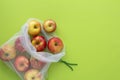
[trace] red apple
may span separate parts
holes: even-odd
[[[43,25],[43,29],[47,32],[50,33],[55,31],[56,29],[56,22],[50,19],[48,20],[46,20]]]
[[[38,71],[40,70],[34,69],[29,69],[26,73],[25,71],[24,80],[41,80],[42,74]]]
[[[28,32],[31,36],[35,36],[39,34],[41,30],[41,26],[40,22],[36,20],[33,20],[28,23],[29,24],[28,27]]]
[[[38,52],[41,51],[43,51],[46,47],[46,41],[44,37],[42,36],[37,36],[32,39],[32,44],[36,49]]]
[[[54,38],[49,39],[48,44],[48,49],[54,54],[61,52],[64,46],[62,40],[61,39],[57,37],[52,37]]]
[[[17,51],[18,49],[18,51],[23,53],[24,51],[25,53],[25,49],[23,48],[23,44],[22,46],[20,39],[23,37],[18,37],[15,42],[15,47]]]
[[[14,64],[14,65],[17,71],[23,72],[28,70],[30,65],[30,61],[29,63],[28,57],[27,59],[25,56],[19,56],[15,59]]]
[[[0,58],[5,61],[8,61],[15,58],[16,56],[16,51],[14,47],[10,45],[6,44],[8,45],[4,45],[0,50]]]
[[[32,57],[31,56],[30,62],[32,67],[36,69],[42,69],[45,65],[46,63],[42,61],[40,61]]]

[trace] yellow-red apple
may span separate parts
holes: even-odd
[[[42,61],[40,61],[32,57],[30,59],[31,66],[36,69],[40,69],[39,70],[43,68],[44,67],[46,63]]]
[[[46,20],[43,24],[43,29],[48,33],[54,32],[56,29],[56,22],[50,19],[48,20]]]
[[[14,64],[14,65],[17,71],[23,72],[28,70],[30,65],[30,63],[27,57],[23,56],[19,56],[15,59]]]
[[[38,52],[41,51],[43,51],[46,47],[46,41],[44,37],[42,36],[35,36],[32,40],[32,44],[36,49]]]
[[[11,45],[7,44],[8,45],[4,45],[0,50],[0,58],[5,61],[8,61],[15,58],[16,56],[16,52],[15,48]]]
[[[26,73],[25,71],[24,80],[41,80],[41,76],[42,76],[40,72],[38,71],[40,70],[34,69],[29,69]]]
[[[48,49],[54,54],[61,52],[64,46],[62,40],[61,39],[57,37],[52,37],[54,38],[49,39],[48,44]]]
[[[23,38],[21,36],[19,37],[15,40],[15,49],[19,51],[19,52],[23,52],[22,53],[26,51],[23,46],[20,39]]]
[[[41,30],[41,26],[40,22],[36,20],[33,20],[29,22],[28,25],[28,32],[31,36],[35,36],[39,34]]]

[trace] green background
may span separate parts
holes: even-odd
[[[10,38],[17,32],[20,31],[22,25],[30,18],[37,18],[43,20],[43,21],[47,19],[52,19],[56,21],[58,28],[57,26],[56,34],[61,37],[64,42],[66,46],[66,54],[63,58],[63,59],[73,63],[78,63],[78,66],[74,67],[74,71],[71,71],[68,67],[61,63],[53,63],[49,69],[48,72],[48,80],[120,80],[120,0],[0,0],[0,46],[4,43]],[[16,73],[11,70],[0,60],[0,80],[20,80]]]

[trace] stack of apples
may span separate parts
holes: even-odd
[[[40,30],[44,30],[46,33],[50,33],[49,34],[54,32],[55,31],[57,26],[55,21],[51,20],[48,20],[44,21],[44,23],[43,24],[36,20],[32,20],[29,22],[28,31],[29,35],[32,37],[31,41],[33,46],[36,48],[37,52],[44,51],[47,45],[48,50],[52,53],[55,54],[61,52],[61,51],[63,48],[63,43],[61,39],[57,37],[53,37],[48,40],[45,40],[47,39],[43,36],[42,36],[41,32],[43,32]]]
[[[27,52],[21,42],[21,40],[22,36],[18,36],[20,37],[17,37],[13,45],[9,44],[6,44],[0,48],[0,59],[4,61],[9,62],[11,61],[14,65],[14,69],[15,68],[17,72],[24,74],[24,80],[41,80],[42,74],[41,75],[40,71],[47,63],[36,59],[28,54],[27,53]],[[28,33],[31,38],[31,43],[35,48],[37,52],[47,51],[51,52],[49,53],[54,55],[57,54],[59,54],[61,52],[64,46],[62,41],[61,39],[57,37],[53,37],[47,40],[45,36],[42,34],[42,30],[48,34],[46,35],[48,35],[54,32],[55,31],[57,26],[55,21],[50,19],[45,21],[44,22],[43,24],[41,23],[37,20],[32,20],[28,22]],[[40,54],[39,52],[38,54]]]

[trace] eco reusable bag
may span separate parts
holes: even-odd
[[[41,80],[45,80],[46,73],[52,61],[53,62],[58,62],[65,54],[65,49],[63,49],[60,53],[56,54],[54,54],[50,53],[46,48],[46,50],[41,52],[37,52],[35,48],[31,43],[31,41],[30,37],[28,33],[28,25],[29,21],[34,20],[35,20],[39,21],[42,26],[41,35],[43,35],[45,37],[46,41],[47,41],[54,36],[55,36],[54,34],[50,35],[45,32],[43,28],[42,21],[41,21],[37,19],[31,18],[33,19],[30,19],[23,25],[21,30],[17,33],[10,39],[4,44],[1,46],[0,51],[0,56],[1,60],[2,60],[13,70],[19,75],[22,80]],[[41,65],[38,66],[42,68],[37,68],[33,67],[39,63],[41,62]],[[30,61],[35,60],[36,60],[36,63],[32,62]],[[15,67],[22,67],[18,69],[21,69],[19,70]],[[27,79],[26,78],[27,76]]]
[[[78,65],[76,64],[69,63],[61,59],[65,54],[65,45],[64,47],[61,52],[60,52],[56,54],[51,53],[48,49],[47,47],[44,51],[38,52],[34,46],[32,45],[31,41],[31,37],[28,33],[29,22],[33,20],[34,20],[38,21],[41,25],[41,31],[39,35],[41,35],[45,37],[46,42],[48,42],[51,38],[56,37],[58,37],[53,33],[46,33],[43,28],[43,22],[37,19],[33,18],[30,19],[23,25],[21,30],[17,33],[4,44],[0,47],[0,59],[5,63],[14,71],[18,74],[21,79],[22,80],[45,80],[46,78],[47,73],[48,69],[52,62],[61,62],[65,64],[73,71],[72,65]]]

